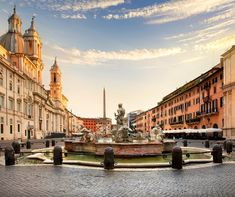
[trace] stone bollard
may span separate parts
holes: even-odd
[[[172,153],[172,168],[177,169],[182,169],[182,162],[183,164],[182,155],[182,149],[179,147],[174,147]]]
[[[214,146],[211,154],[213,155],[213,162],[216,163],[222,163],[222,147],[220,145],[216,144]]]
[[[52,140],[51,142],[52,146],[55,146],[55,140]]]
[[[226,146],[227,140],[224,140],[223,145],[224,150],[226,150]]]
[[[5,150],[5,165],[7,166],[11,165],[15,165],[15,160],[14,151],[13,147],[6,147]]]
[[[62,165],[63,161],[62,154],[62,148],[59,146],[55,146],[53,151],[54,165]]]
[[[103,161],[104,165],[104,169],[111,170],[109,169],[114,169],[114,155],[113,148],[111,147],[107,147],[106,149],[105,147],[104,158],[104,163]]]
[[[45,144],[46,148],[50,147],[50,141],[48,140],[47,139]]]
[[[14,150],[15,154],[20,154],[20,146],[19,142],[14,141],[13,143],[12,141],[12,146]]]
[[[27,141],[26,144],[26,149],[31,149],[31,145],[30,141]]]
[[[183,142],[183,146],[186,147],[188,146],[187,140],[184,140]]]
[[[227,141],[226,144],[226,151],[229,155],[233,150],[231,149],[233,149],[233,145],[232,141]]]
[[[210,147],[210,143],[209,140],[205,140],[205,148],[209,148]]]

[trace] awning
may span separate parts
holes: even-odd
[[[171,134],[184,133],[188,134],[193,133],[211,133],[218,132],[222,132],[222,129],[218,128],[207,128],[205,129],[189,129],[173,130],[163,130],[163,133],[166,134]]]

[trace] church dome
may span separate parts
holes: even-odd
[[[0,44],[9,51],[10,51],[14,53],[23,53],[24,51],[24,40],[22,36],[23,35],[21,35],[17,33],[7,32],[7,33],[0,37]]]
[[[8,32],[0,37],[0,44],[9,51],[13,52],[14,53],[23,53],[24,51],[24,40],[21,33],[21,27],[22,23],[20,19],[16,14],[16,8],[14,7],[13,13],[11,17],[8,19],[9,29],[8,27]]]

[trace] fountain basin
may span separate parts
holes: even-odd
[[[65,148],[68,152],[72,152],[89,153],[97,155],[104,155],[105,148],[110,147],[112,147],[114,152],[115,157],[116,156],[145,156],[158,155],[162,153],[163,152],[171,152],[173,147],[174,145],[175,147],[176,142],[172,140],[170,141],[159,142],[155,141],[156,142],[132,143],[116,143],[112,142],[106,143],[107,142],[101,143],[90,143],[78,141],[69,140],[65,140]]]

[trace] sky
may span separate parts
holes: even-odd
[[[62,73],[63,87],[63,93],[69,100],[68,109],[77,115],[83,117],[102,117],[103,113],[102,98],[104,86],[106,90],[106,115],[114,120],[114,113],[117,109],[119,103],[123,103],[126,113],[136,110],[147,110],[157,105],[166,95],[210,69],[218,63],[222,54],[235,43],[235,0],[0,0],[0,36],[8,31],[7,20],[12,13],[13,6],[16,5],[16,11],[23,24],[22,32],[29,28],[32,16],[35,16],[35,25],[43,43],[43,60],[44,64],[43,81],[45,87],[49,90],[49,71],[56,57]]]

